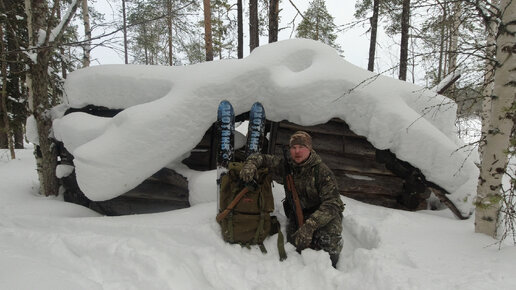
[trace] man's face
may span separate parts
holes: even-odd
[[[294,145],[290,147],[290,151],[291,157],[295,163],[300,164],[304,162],[310,155],[310,151],[306,146],[300,145]]]

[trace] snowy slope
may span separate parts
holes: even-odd
[[[0,229],[0,289],[32,290],[77,289],[91,290],[146,289],[152,290],[173,289],[187,290],[208,289],[298,289],[409,290],[422,289],[479,290],[488,289],[507,290],[516,289],[516,247],[504,245],[499,251],[492,238],[472,232],[474,219],[456,220],[449,210],[408,212],[367,205],[344,197],[347,206],[344,212],[343,229],[344,246],[337,269],[332,268],[327,253],[310,250],[297,254],[291,245],[286,245],[288,260],[279,263],[275,235],[264,242],[269,252],[264,256],[258,248],[248,249],[224,243],[220,235],[220,229],[215,220],[216,204],[212,201],[195,203],[191,208],[155,214],[114,217],[103,217],[80,206],[64,202],[59,198],[49,198],[37,195],[38,185],[32,150],[17,150],[18,160],[7,161],[6,150],[0,150]],[[214,172],[192,173],[190,185],[191,196],[198,201],[207,193],[215,195],[212,183],[205,183],[205,175]],[[281,185],[274,188],[279,221],[284,225],[285,219],[279,203],[283,195]]]
[[[421,169],[426,178],[451,192],[450,198],[466,216],[472,213],[472,194],[475,190],[478,173],[474,163],[462,152],[455,152],[460,145],[454,132],[455,104],[446,98],[414,85],[383,76],[379,76],[348,63],[331,48],[315,41],[295,39],[256,48],[250,56],[242,60],[226,60],[182,67],[170,67],[115,65],[91,67],[73,72],[66,81],[66,106],[79,107],[90,104],[125,110],[109,121],[75,113],[54,121],[55,136],[74,154],[78,182],[82,191],[92,200],[106,200],[117,196],[136,186],[159,169],[181,161],[199,141],[214,121],[217,105],[223,99],[231,100],[237,114],[247,111],[253,102],[260,101],[266,109],[268,118],[274,121],[287,120],[303,125],[321,124],[336,116],[346,121],[354,132],[365,137],[377,148],[391,150],[398,157]]]

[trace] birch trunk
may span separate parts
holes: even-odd
[[[483,158],[485,140],[489,128],[491,105],[491,97],[493,92],[495,60],[496,50],[496,35],[498,28],[495,19],[491,19],[486,25],[487,38],[486,45],[486,68],[484,77],[482,98],[482,109],[480,115],[482,122],[481,135],[479,149],[480,160],[484,159]],[[499,0],[490,1],[494,6],[499,7]]]
[[[502,0],[500,6],[502,16],[498,31],[496,55],[497,65],[495,72],[493,94],[491,105],[490,122],[486,136],[486,142],[480,168],[480,173],[477,191],[475,226],[475,232],[483,233],[496,238],[503,191],[502,184],[502,178],[506,170],[508,160],[507,151],[510,145],[510,135],[514,124],[512,118],[514,111],[513,107],[516,97],[516,1]]]
[[[82,63],[83,67],[89,67],[90,65],[91,40],[91,32],[89,14],[88,4],[87,0],[82,0],[82,11],[84,28],[85,36],[85,42],[83,46],[83,59]]]

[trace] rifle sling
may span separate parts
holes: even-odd
[[[289,190],[292,194],[293,200],[294,202],[295,212],[298,228],[300,228],[304,223],[304,218],[298,194],[291,174],[288,174],[286,179],[288,184],[287,185],[289,188]]]

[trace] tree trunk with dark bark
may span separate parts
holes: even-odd
[[[33,49],[29,52],[36,56],[36,62],[28,60],[28,70],[27,83],[29,104],[29,108],[36,121],[38,137],[38,143],[35,149],[36,162],[40,185],[40,194],[48,196],[51,195],[58,195],[59,191],[59,184],[56,176],[57,158],[57,149],[50,137],[52,126],[52,121],[50,111],[52,107],[53,103],[49,90],[51,86],[49,75],[49,67],[52,56],[58,48],[63,36],[64,31],[75,14],[79,4],[79,0],[73,1],[61,24],[62,29],[53,34],[54,39],[50,39],[50,31],[58,25],[52,21],[48,21],[48,19],[55,19],[57,15],[49,15],[49,10],[47,6],[48,1],[34,0],[25,0],[25,12],[27,16],[27,27],[29,38],[29,44]],[[41,31],[46,31],[44,39],[40,39]],[[55,11],[57,6],[57,2],[52,2],[55,8],[50,11]]]
[[[409,36],[410,14],[410,0],[403,0],[403,4],[401,24],[401,43],[400,54],[399,75],[399,79],[406,81],[407,77],[408,57],[408,48]]]
[[[238,41],[238,58],[241,59],[243,58],[243,45],[244,47],[243,38],[243,7],[242,0],[237,0],[237,29],[238,37],[237,35]]]
[[[167,38],[168,44],[168,54],[169,66],[173,66],[173,46],[172,39],[173,41],[172,32],[173,32],[172,25],[172,2],[173,1],[169,0],[167,2],[167,26],[168,40]]]
[[[254,50],[255,48],[259,46],[259,29],[258,8],[258,0],[250,0],[249,2],[250,8],[249,13],[250,17],[249,15],[250,41],[250,51]]]
[[[205,43],[206,61],[212,61],[213,59],[213,50],[212,37],[211,16],[211,7],[210,0],[203,0],[204,8],[204,17],[205,39]]]
[[[279,17],[279,0],[270,0],[269,11],[269,43],[277,42],[278,40]]]
[[[125,64],[128,64],[128,54],[127,35],[127,27],[126,10],[126,6],[125,4],[126,0],[122,0],[123,27],[124,48],[124,58]]]
[[[375,52],[376,48],[377,36],[378,21],[379,7],[379,1],[381,0],[374,0],[373,7],[373,15],[370,20],[371,24],[371,34],[369,50],[368,69],[370,71],[374,71]]]
[[[4,27],[0,22],[0,40],[2,41],[0,45],[0,50],[1,76],[2,82],[1,97],[1,114],[3,123],[1,128],[7,142],[6,142],[11,154],[11,159],[16,159],[14,148],[13,139],[7,107],[7,85],[8,81],[7,76],[7,64],[6,49],[4,39]]]

